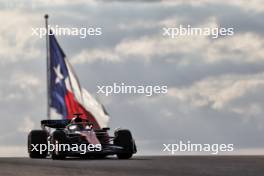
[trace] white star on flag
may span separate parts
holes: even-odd
[[[61,79],[62,81],[64,77],[62,73],[61,74],[60,64],[58,64],[58,66],[53,68],[56,74],[56,78],[55,82],[56,84],[61,82]]]

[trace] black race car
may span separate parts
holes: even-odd
[[[108,133],[109,129],[110,128],[94,129],[92,124],[87,121],[81,119],[79,114],[75,114],[78,116],[71,120],[42,120],[41,123],[42,130],[33,130],[29,133],[28,138],[28,151],[30,158],[45,158],[51,154],[52,159],[64,159],[68,156],[79,157],[88,157],[103,158],[109,155],[116,155],[120,159],[127,159],[131,158],[133,154],[137,152],[136,145],[134,140],[130,131],[125,129],[117,129],[114,133],[114,137],[110,137]]]

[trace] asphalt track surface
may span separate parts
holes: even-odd
[[[141,156],[128,160],[119,160],[115,158],[110,158],[98,160],[94,159],[82,159],[72,158],[61,161],[54,161],[51,159],[40,159],[18,158],[0,158],[0,176],[75,176],[84,175],[99,176],[129,176],[133,175],[144,176],[164,176],[168,175],[173,176],[264,176],[264,156],[172,156],[147,156],[145,157]]]

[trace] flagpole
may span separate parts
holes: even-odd
[[[47,69],[47,119],[50,119],[50,53],[49,38],[48,21],[49,15],[47,14],[46,13],[44,17],[45,19],[46,35],[46,52],[47,58],[46,62],[47,66],[46,65]]]

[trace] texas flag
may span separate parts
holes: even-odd
[[[63,118],[67,119],[71,119],[74,117],[73,113],[82,113],[82,118],[87,120],[92,123],[95,129],[99,129],[108,126],[109,117],[106,112],[102,104],[98,103],[91,95],[91,94],[80,86],[78,79],[75,74],[63,51],[59,45],[54,35],[49,35],[50,47],[50,63],[49,67],[50,71],[50,107],[55,109],[57,113],[62,115]]]

